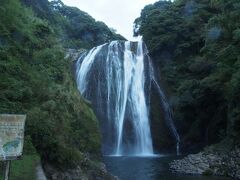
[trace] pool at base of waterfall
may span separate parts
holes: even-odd
[[[172,160],[181,158],[181,156],[175,157],[177,156],[168,155],[164,156],[157,156],[149,157],[145,156],[145,157],[123,156],[104,156],[104,162],[106,165],[108,171],[112,174],[116,176],[121,180],[230,180],[230,178],[220,177],[209,176],[187,175],[182,175],[171,173],[169,170],[169,165],[168,165]]]

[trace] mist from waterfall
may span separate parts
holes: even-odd
[[[172,117],[171,110],[167,102],[164,94],[156,80],[153,67],[146,47],[142,40],[137,42],[123,41],[116,41],[96,47],[81,56],[76,64],[76,78],[79,91],[83,97],[90,101],[100,121],[101,129],[103,137],[103,153],[106,155],[113,155],[120,156],[124,155],[147,156],[154,155],[149,118],[149,107],[151,84],[157,87],[160,99],[163,104],[166,121],[178,143],[180,140],[173,122]]]

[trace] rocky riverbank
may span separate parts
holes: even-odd
[[[170,170],[176,173],[191,174],[207,175],[226,176],[236,179],[240,179],[240,146],[234,146],[236,147],[232,148],[228,151],[219,151],[219,150],[212,147],[205,149],[204,151],[197,154],[193,154],[189,155],[183,159],[179,160],[174,160],[174,161],[170,163]]]
[[[106,167],[104,163],[98,162],[94,162],[86,158],[85,161],[78,166],[74,168],[70,169],[61,170],[54,167],[49,164],[45,164],[44,167],[45,172],[47,177],[47,179],[54,180],[118,180],[118,178],[117,177],[110,174],[106,169]]]

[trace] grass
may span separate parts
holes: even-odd
[[[35,180],[36,178],[36,167],[40,160],[39,156],[37,155],[24,155],[21,160],[16,160],[11,162],[10,172],[10,176],[9,180]],[[4,179],[4,167],[2,161],[0,164],[0,179]]]

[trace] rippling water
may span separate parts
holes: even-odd
[[[117,157],[105,156],[104,159],[106,165],[109,172],[116,176],[117,176],[122,180],[230,180],[230,178],[219,177],[205,176],[197,176],[181,175],[177,175],[170,172],[168,163],[177,158],[176,156],[167,156],[145,157]]]

